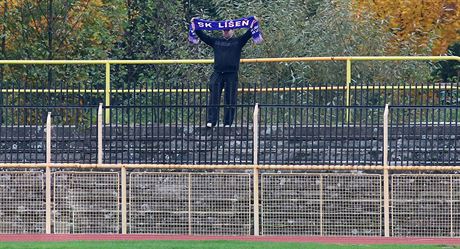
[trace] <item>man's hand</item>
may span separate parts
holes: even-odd
[[[191,26],[193,31],[195,31],[195,26],[194,19],[196,19],[196,17],[192,17],[194,18],[191,18]]]
[[[255,22],[257,21],[258,22],[259,21],[257,17],[255,16],[254,15],[254,20],[251,22],[250,27],[251,28],[253,28]]]

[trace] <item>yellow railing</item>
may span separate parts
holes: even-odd
[[[115,65],[176,64],[209,64],[213,63],[213,59],[199,59],[195,60],[0,60],[0,65],[105,65],[105,90],[68,89],[0,89],[0,92],[37,93],[41,93],[45,92],[52,93],[58,93],[62,92],[69,93],[101,93],[105,94],[105,105],[110,107],[111,93],[130,93],[134,92],[138,93],[175,92],[202,93],[207,92],[207,89],[133,89],[120,90],[112,89],[110,75],[111,65]],[[250,92],[271,92],[294,91],[340,90],[346,91],[345,102],[348,107],[350,104],[350,91],[354,89],[370,90],[375,89],[405,89],[409,89],[404,86],[370,86],[364,88],[360,86],[351,86],[352,78],[352,61],[438,61],[453,60],[460,61],[460,56],[351,56],[349,57],[299,57],[277,58],[263,58],[241,59],[241,63],[265,63],[288,62],[336,61],[342,61],[346,62],[346,86],[320,87],[271,88],[252,89],[246,88],[240,88],[239,91]],[[417,87],[416,89],[436,89],[432,86],[425,86],[421,88]],[[106,123],[110,116],[106,114]],[[348,120],[348,111],[346,114],[346,120]],[[111,111],[107,108],[107,112]]]

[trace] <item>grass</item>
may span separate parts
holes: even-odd
[[[0,243],[0,249],[13,249],[17,248],[26,249],[79,249],[83,248],[88,249],[92,248],[103,249],[119,249],[123,248],[138,249],[154,248],[155,249],[225,249],[229,248],[234,249],[283,249],[287,248],[292,249],[306,249],[310,248],[321,249],[347,249],[351,248],[380,249],[413,249],[417,248],[424,249],[441,249],[460,248],[459,246],[436,245],[341,245],[327,244],[305,243],[293,243],[255,242],[226,241],[74,241],[70,242],[6,242]]]

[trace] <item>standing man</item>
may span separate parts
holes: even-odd
[[[197,22],[198,19],[193,18],[191,22],[191,33],[195,32],[198,37],[205,43],[213,48],[214,52],[214,71],[210,78],[209,88],[210,92],[207,115],[207,122],[206,126],[209,128],[214,127],[217,123],[219,115],[219,106],[222,90],[225,86],[224,101],[224,127],[230,127],[234,120],[236,109],[236,105],[238,82],[238,72],[242,49],[251,37],[254,37],[255,31],[260,37],[259,42],[263,41],[258,30],[257,19],[254,17],[250,19],[242,19],[226,22],[222,21],[218,22],[209,21]],[[211,22],[222,31],[222,38],[217,38],[206,35],[201,29],[197,29],[196,25],[203,27],[211,27]],[[245,22],[250,23],[247,32],[243,35],[239,37],[234,37],[234,30],[231,28],[241,28]],[[257,25],[257,30],[254,30],[255,25]]]

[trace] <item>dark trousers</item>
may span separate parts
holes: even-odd
[[[237,88],[238,84],[238,72],[227,72],[223,73],[214,71],[211,77],[209,86],[210,92],[208,104],[208,116],[207,121],[215,125],[217,122],[219,115],[219,107],[221,95],[223,89],[225,86],[224,97],[224,125],[232,125],[236,111]]]

